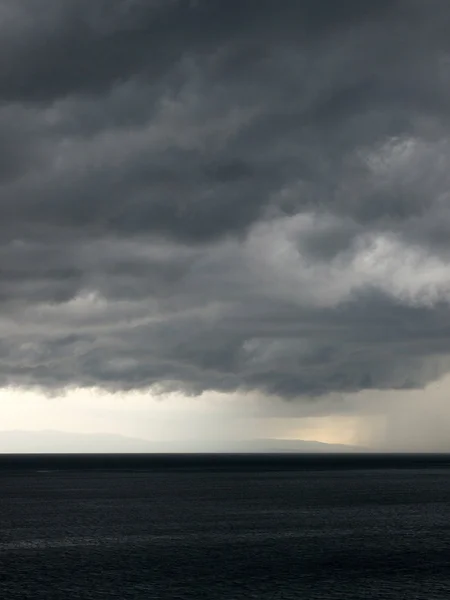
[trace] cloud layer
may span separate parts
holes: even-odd
[[[444,0],[367,1],[175,0],[62,0],[47,2],[45,13],[34,0],[0,1],[0,384],[54,390],[74,386],[98,386],[112,391],[149,388],[196,394],[206,391],[256,390],[289,398],[357,390],[421,387],[450,370],[450,52],[450,5]]]

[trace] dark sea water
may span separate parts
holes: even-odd
[[[104,465],[40,459],[40,463],[0,460],[0,599],[17,599],[217,599],[236,600],[241,598],[258,599],[446,599],[450,599],[450,459],[389,462],[312,459],[289,462],[240,461],[196,463],[194,459],[188,464],[141,464],[110,462]]]

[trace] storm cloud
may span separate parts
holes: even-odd
[[[0,386],[39,387],[50,392],[69,387],[99,387],[112,391],[152,388],[155,392],[175,390],[188,394],[215,391],[255,390],[289,399],[371,389],[419,388],[450,371],[450,6],[446,0],[314,0],[60,0],[56,1],[0,0]]]

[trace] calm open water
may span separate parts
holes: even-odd
[[[275,469],[256,465],[241,470],[237,463],[226,468],[210,466],[137,470],[54,470],[22,468],[0,471],[0,597],[6,600],[20,599],[197,599],[385,599],[450,599],[450,469],[445,465],[427,464],[402,468],[355,465],[313,465]]]

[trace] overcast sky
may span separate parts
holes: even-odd
[[[242,437],[296,437],[409,449],[450,449],[450,378],[450,152],[450,2],[439,0],[0,0],[0,416],[3,429],[46,429],[113,431],[166,440],[219,435],[230,441]]]

